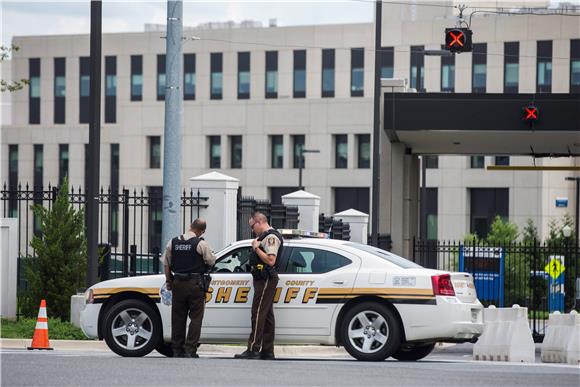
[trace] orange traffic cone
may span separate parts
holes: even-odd
[[[31,346],[27,348],[30,350],[36,349],[43,350],[51,350],[54,348],[50,348],[48,333],[48,323],[46,307],[46,303],[44,299],[41,302],[36,326],[33,337]]]

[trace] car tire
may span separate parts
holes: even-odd
[[[391,356],[400,361],[416,361],[422,359],[430,354],[433,350],[435,346],[435,343],[430,343],[426,344],[405,344],[401,345],[399,349]]]
[[[105,317],[104,330],[104,339],[111,350],[117,354],[124,357],[141,357],[147,355],[156,348],[162,337],[162,331],[161,322],[159,316],[153,308],[145,302],[140,300],[132,300],[130,299],[121,301],[110,308]]]
[[[173,352],[172,348],[171,343],[167,343],[162,340],[160,342],[155,349],[158,352],[162,355],[166,356],[167,357],[171,357],[173,356]]]
[[[358,360],[367,361],[382,361],[389,357],[398,350],[401,342],[402,330],[394,312],[388,307],[382,304],[373,302],[366,302],[358,304],[347,310],[343,318],[341,326],[342,343],[349,354]]]

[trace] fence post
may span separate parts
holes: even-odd
[[[123,189],[123,276],[126,277],[129,275],[129,265],[128,267],[129,259],[129,189]]]
[[[135,276],[136,274],[136,266],[137,246],[135,245],[131,245],[130,248],[130,274],[131,276]]]

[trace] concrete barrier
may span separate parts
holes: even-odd
[[[531,332],[528,323],[528,313],[527,308],[523,308],[515,305],[511,308],[496,308],[492,305],[484,310],[484,330],[482,335],[474,346],[473,353],[474,360],[489,361],[524,362],[535,362],[535,347]]]
[[[80,315],[85,306],[85,298],[84,294],[80,293],[81,294],[73,295],[71,297],[70,320],[71,324],[75,326],[80,328]]]
[[[541,348],[541,358],[542,362],[551,363],[566,363],[574,365],[580,364],[580,316],[575,310],[568,314],[563,314],[556,312],[550,314],[545,336]]]

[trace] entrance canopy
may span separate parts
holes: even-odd
[[[461,93],[394,93],[386,92],[384,96],[384,129],[390,141],[404,143],[414,154],[476,154],[548,156],[580,156],[580,94],[483,94]]]

